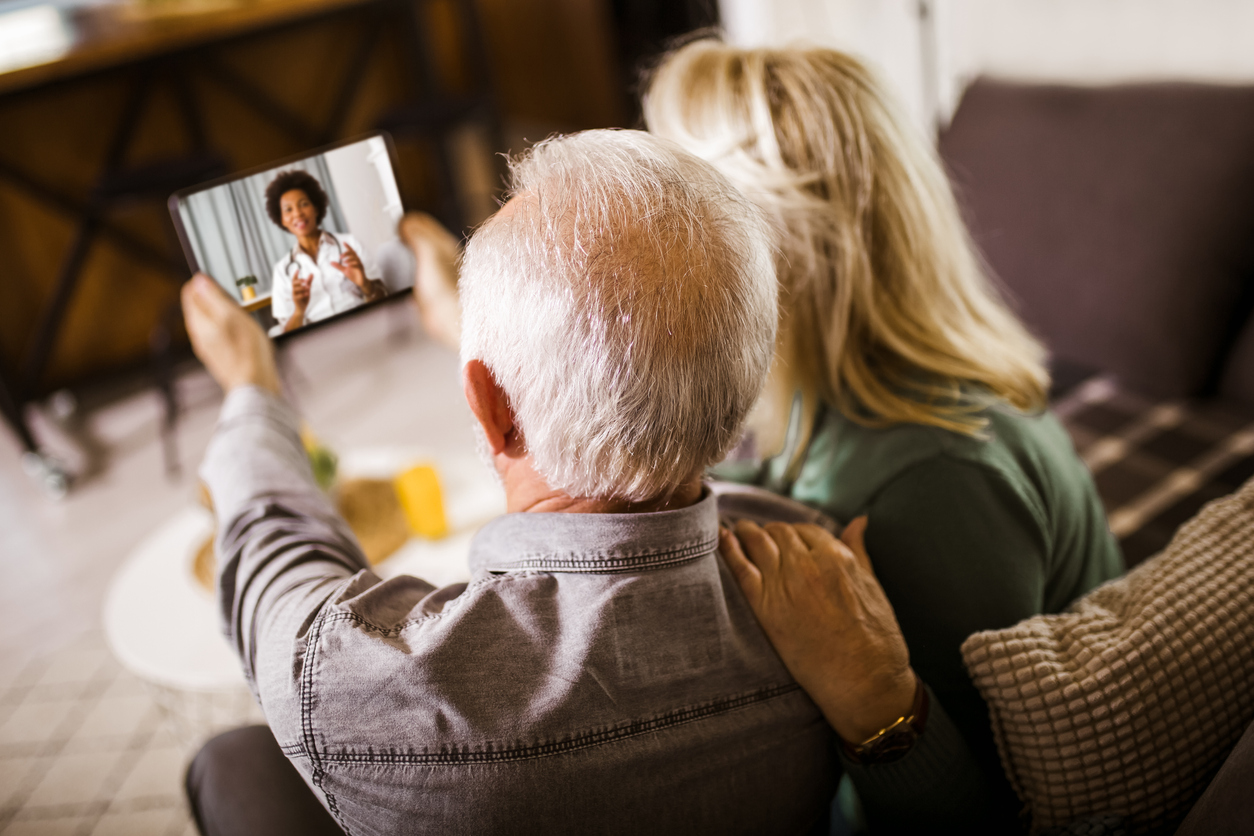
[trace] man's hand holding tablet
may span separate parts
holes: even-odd
[[[181,298],[187,330],[196,356],[202,361],[213,378],[227,391],[243,386],[258,386],[279,396],[281,389],[272,344],[255,320],[226,295],[214,280],[202,273],[198,273],[182,287]]]

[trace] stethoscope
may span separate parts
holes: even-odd
[[[287,266],[285,269],[285,278],[289,280],[293,278],[293,275],[299,273],[299,266],[296,261],[295,254],[299,244],[295,248],[287,254]],[[337,260],[342,259],[343,247],[337,236],[329,231],[323,229],[323,235],[331,237],[337,248]],[[320,239],[319,250],[321,246],[321,241]]]

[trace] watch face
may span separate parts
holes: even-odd
[[[916,688],[914,704],[909,714],[900,718],[894,723],[860,745],[843,744],[845,755],[858,764],[882,764],[897,761],[910,752],[925,729],[929,705],[928,691],[916,674]]]
[[[864,764],[880,764],[894,762],[904,757],[913,747],[919,736],[918,732],[909,724],[903,723],[875,740],[856,750],[858,760]]]

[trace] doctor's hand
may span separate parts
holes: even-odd
[[[387,293],[381,282],[367,278],[360,258],[351,245],[344,244],[342,254],[339,261],[330,263],[338,270],[361,291],[367,301],[372,301],[383,297]]]
[[[241,386],[254,385],[266,389],[278,395],[281,391],[272,345],[256,321],[222,291],[212,279],[203,273],[198,273],[181,289],[181,298],[187,330],[196,356],[202,361],[211,375],[226,392]]]
[[[846,528],[841,542],[817,525],[772,523],[762,527],[744,520],[736,524],[734,533],[720,528],[720,551],[768,637],[791,674],[816,703],[837,733],[852,745],[863,742],[910,711],[917,685],[909,660],[907,647],[889,602],[874,575],[862,540],[867,518],[861,516]]]
[[[403,217],[398,230],[401,237],[414,253],[416,264],[416,278],[413,292],[421,323],[428,334],[448,347],[457,350],[460,342],[460,305],[457,287],[458,277],[458,261],[461,249],[460,240],[428,213],[410,212]]]
[[[360,258],[350,245],[345,244],[339,261],[332,262],[332,266],[339,270],[350,281],[360,289],[365,290],[365,285],[367,281]]]
[[[311,296],[311,289],[313,278],[312,273],[307,276],[300,276],[298,272],[292,279],[292,299],[296,312],[303,315],[307,309]]]

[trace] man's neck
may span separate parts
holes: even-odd
[[[484,442],[492,452],[491,461],[505,490],[507,513],[599,513],[603,514],[644,513],[678,509],[698,503],[702,494],[702,471],[698,470],[658,496],[639,502],[621,499],[603,499],[572,496],[561,490],[552,488],[535,468],[524,439],[512,415],[503,415],[503,394],[496,394],[497,413],[483,406],[490,392],[485,389],[491,382],[482,380],[488,373],[478,360],[467,364],[465,375],[468,399],[473,411],[483,407],[485,418],[476,413],[481,422]]]
[[[617,499],[595,499],[572,497],[562,492],[549,489],[545,492],[507,493],[507,505],[510,512],[578,513],[599,513],[606,514],[658,512],[691,506],[700,500],[703,491],[699,477],[683,483],[672,492],[656,498],[640,502]]]
[[[496,463],[506,494],[508,513],[643,513],[678,509],[692,505],[700,500],[702,493],[701,474],[697,473],[682,482],[672,490],[660,496],[640,502],[618,499],[601,499],[573,497],[562,491],[551,488],[531,466],[529,459],[512,459],[498,457]]]

